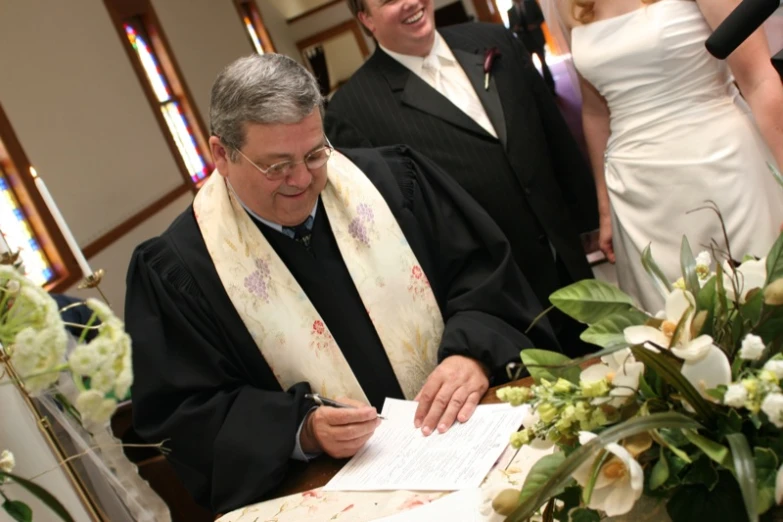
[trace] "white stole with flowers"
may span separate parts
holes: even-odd
[[[307,381],[315,391],[329,397],[344,396],[367,402],[366,396],[323,320],[293,276],[227,186],[224,178],[215,172],[195,197],[194,212],[208,251],[227,294],[282,388],[287,389],[298,382]],[[414,398],[437,363],[437,353],[444,327],[442,316],[428,281],[389,207],[377,189],[349,159],[335,151],[328,162],[328,181],[320,197],[342,257],[380,339],[405,397]]]

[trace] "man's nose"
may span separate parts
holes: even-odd
[[[312,178],[312,174],[308,168],[307,168],[305,163],[300,163],[293,166],[292,170],[286,180],[287,185],[299,188],[306,188],[311,182]]]

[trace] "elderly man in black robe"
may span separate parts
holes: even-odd
[[[352,456],[365,444],[379,423],[377,412],[387,396],[419,401],[414,424],[427,435],[468,420],[488,386],[503,380],[507,363],[517,360],[521,348],[558,348],[545,319],[526,331],[542,309],[512,258],[507,240],[492,220],[446,173],[407,147],[335,151],[328,142],[322,128],[322,98],[314,77],[290,58],[269,54],[238,59],[220,74],[211,90],[211,149],[217,169],[200,190],[193,203],[161,236],[142,243],[133,254],[127,280],[126,325],[134,340],[135,383],[132,389],[135,428],[148,441],[169,440],[170,460],[194,498],[217,514],[270,497],[288,470],[323,453],[340,458]],[[355,408],[317,407],[306,395],[312,393],[344,400]]]

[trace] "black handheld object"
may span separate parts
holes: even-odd
[[[773,14],[780,4],[779,0],[743,0],[715,30],[707,40],[705,44],[709,53],[719,59],[725,59]]]
[[[317,394],[305,394],[305,398],[313,401],[319,406],[326,406],[336,408],[354,409],[356,406],[349,405],[327,398],[323,397],[316,393]],[[378,419],[386,420],[386,418],[378,414]]]

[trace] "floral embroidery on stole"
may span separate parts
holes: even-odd
[[[282,388],[287,389],[298,382],[307,381],[315,391],[331,397],[344,396],[366,401],[366,396],[325,323],[295,279],[226,185],[225,179],[215,171],[194,199],[194,212],[208,251],[227,294]],[[335,151],[328,164],[328,182],[320,197],[342,257],[377,332],[405,397],[412,400],[437,364],[437,353],[444,327],[442,316],[428,281],[388,205],[376,188],[348,158]]]

